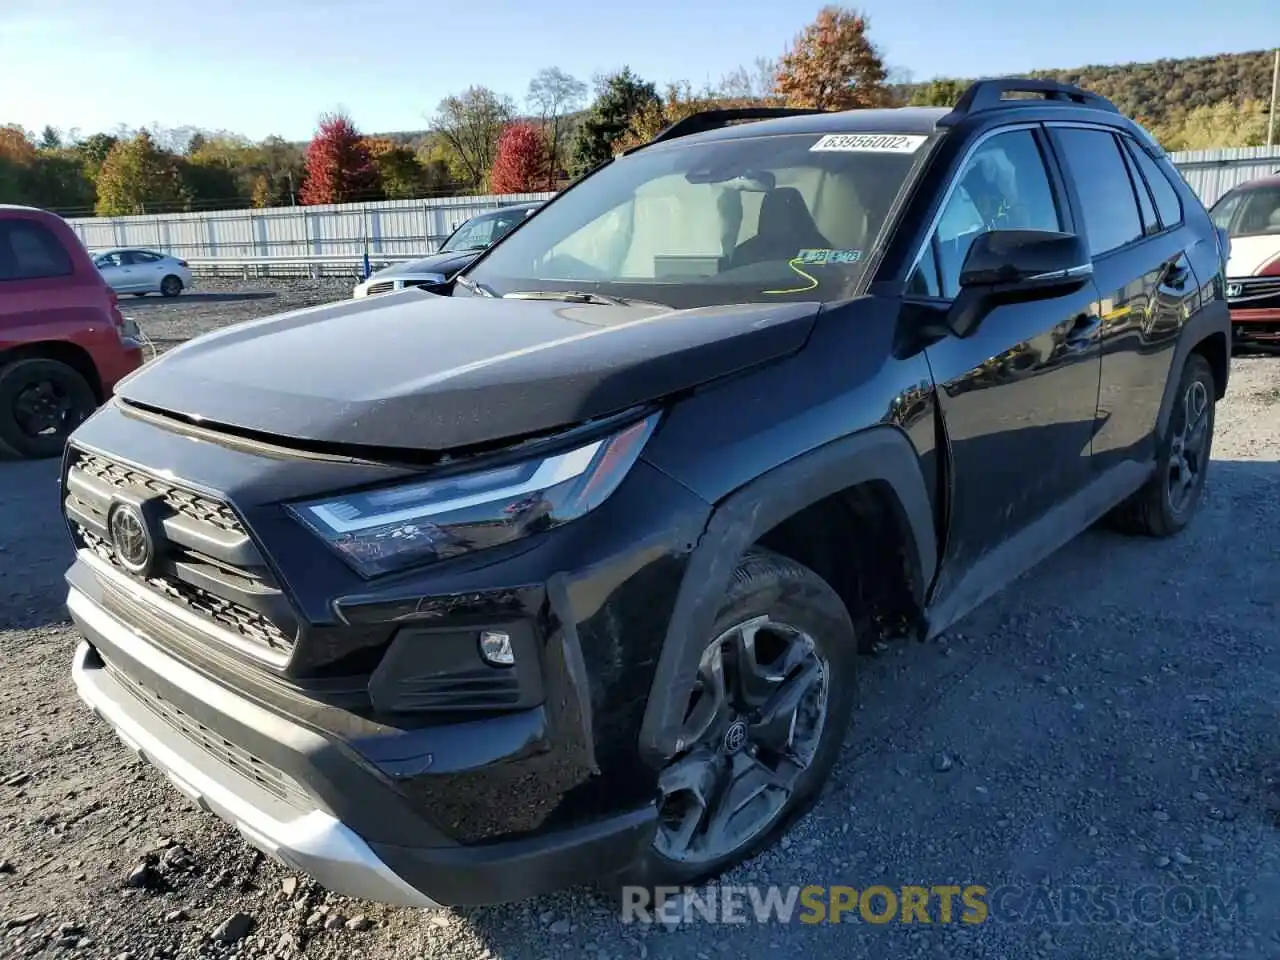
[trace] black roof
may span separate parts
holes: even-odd
[[[933,134],[937,129],[938,121],[952,112],[947,108],[927,107],[902,107],[898,108],[864,109],[839,112],[817,113],[737,124],[680,138],[681,142],[700,142],[768,135],[809,135],[853,133]]]

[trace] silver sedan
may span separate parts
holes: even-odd
[[[174,297],[192,286],[192,275],[187,263],[183,260],[152,251],[140,249],[121,249],[102,252],[94,255],[94,263],[111,288],[118,293],[131,293],[137,296],[158,292],[167,297]]]

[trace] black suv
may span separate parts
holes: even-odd
[[[858,651],[885,637],[934,635],[1104,515],[1136,534],[1173,535],[1193,517],[1206,478],[1216,404],[1228,383],[1228,328],[1222,237],[1154,141],[1103,98],[1051,82],[999,79],[972,85],[954,110],[724,111],[693,116],[582,179],[489,249],[442,295],[412,290],[288,313],[198,338],[139,371],[71,438],[62,489],[76,555],[68,606],[84,637],[73,671],[82,698],[185,793],[238,827],[250,842],[341,893],[412,905],[499,902],[594,878],[675,885],[714,875],[775,839],[828,776],[850,718]]]

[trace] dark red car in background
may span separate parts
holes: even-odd
[[[0,454],[47,458],[61,454],[66,436],[110,396],[117,382],[142,364],[142,350],[117,306],[117,299],[68,224],[55,214],[34,208],[0,205]]]

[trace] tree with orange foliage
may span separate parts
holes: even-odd
[[[302,203],[306,205],[343,203],[367,199],[376,199],[379,186],[378,174],[367,145],[349,117],[341,113],[323,115],[316,134],[306,151],[306,176],[299,195]]]
[[[856,10],[832,5],[822,8],[815,20],[795,38],[792,48],[782,59],[776,82],[776,91],[792,106],[831,110],[842,110],[881,106],[892,103],[892,94],[886,85],[887,73],[879,52],[867,37],[869,22],[865,15]]]
[[[489,190],[496,194],[523,193],[539,190],[545,185],[549,160],[547,139],[542,130],[532,123],[519,122],[509,124],[499,138],[494,162],[489,172]]]

